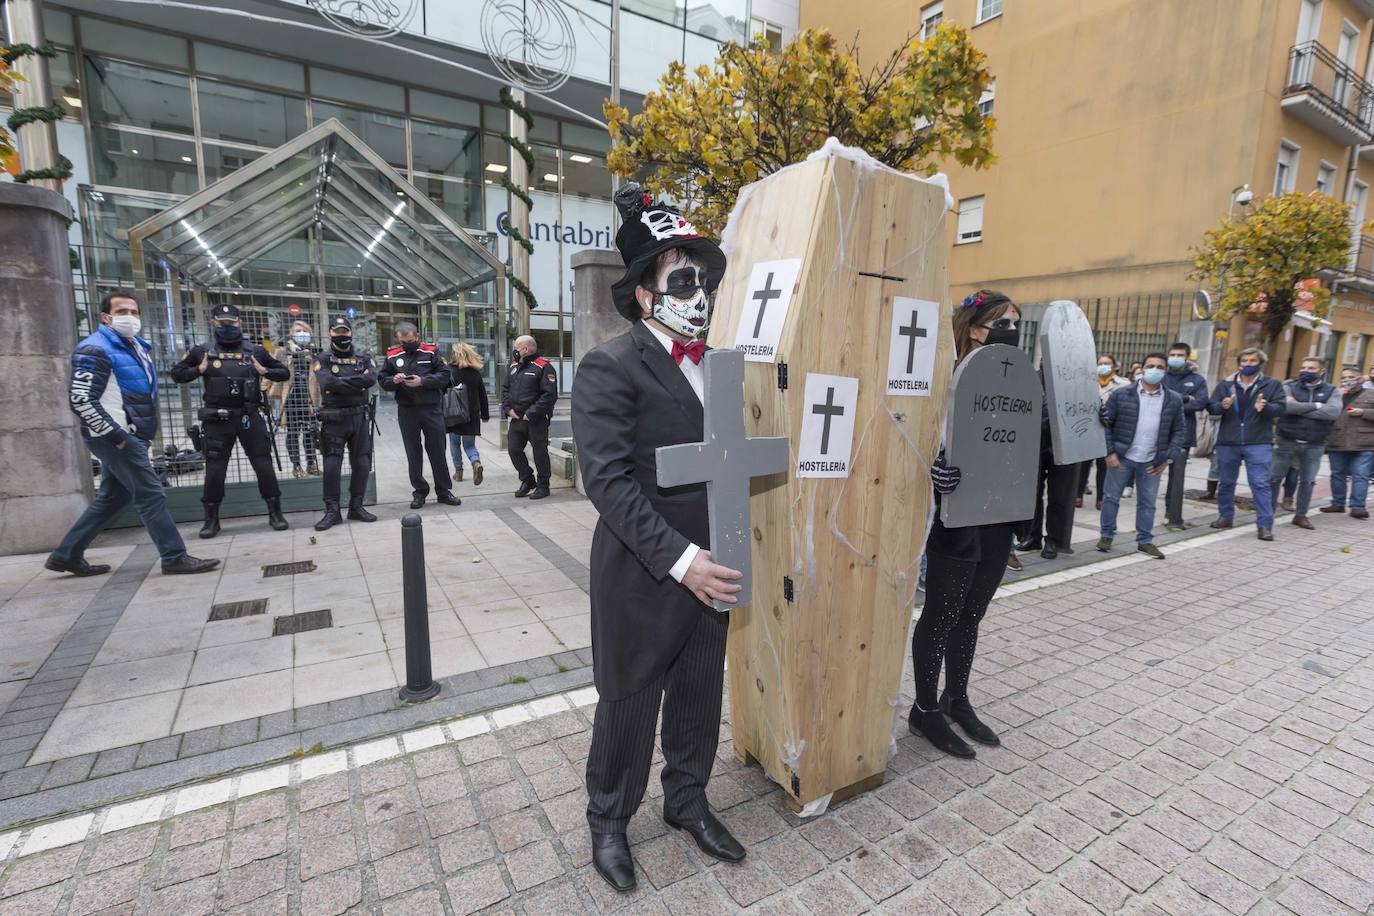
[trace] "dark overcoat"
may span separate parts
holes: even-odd
[[[714,626],[728,627],[728,615],[707,607],[668,574],[691,542],[709,549],[706,489],[704,484],[664,489],[656,484],[656,448],[703,441],[703,408],[692,387],[660,343],[642,323],[634,323],[629,331],[588,352],[577,366],[572,395],[572,422],[580,473],[586,493],[600,515],[594,534],[590,559],[590,601],[595,686],[603,699],[618,700],[639,690],[670,666],[704,614]]]

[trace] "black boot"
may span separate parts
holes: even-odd
[[[950,698],[948,694],[943,694],[940,700],[940,708],[948,718],[957,723],[969,738],[982,744],[993,746],[1000,746],[1000,740],[994,731],[980,720],[967,698],[955,701]]]
[[[370,522],[374,522],[378,519],[375,515],[367,511],[363,506],[363,497],[353,497],[350,502],[347,514],[347,518],[353,521]]]
[[[920,734],[939,750],[959,758],[972,758],[976,756],[975,751],[954,732],[944,714],[938,707],[931,711],[924,711],[917,705],[913,705],[909,718],[909,727],[913,734]]]
[[[1218,481],[1212,480],[1207,480],[1206,489],[1205,494],[1200,498],[1204,501],[1215,501]]]
[[[325,512],[322,518],[314,525],[314,529],[318,531],[324,531],[343,522],[343,518],[340,513],[339,502],[331,500],[326,500],[325,505]]]
[[[204,504],[204,521],[199,533],[199,538],[206,539],[215,537],[221,530],[219,518],[219,503],[208,503]]]
[[[289,524],[282,513],[280,497],[272,497],[265,500],[267,507],[269,524],[273,530],[281,531],[289,529]]]

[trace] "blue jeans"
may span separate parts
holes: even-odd
[[[1349,509],[1366,509],[1366,501],[1371,474],[1374,474],[1374,451],[1332,451],[1328,453],[1331,470],[1332,506],[1346,506],[1347,477],[1350,481]]]
[[[462,458],[464,451],[472,464],[480,463],[481,457],[475,443],[476,437],[468,435],[460,435],[456,433],[449,433],[450,451],[455,468],[461,469],[463,465]]]
[[[1284,481],[1295,458],[1300,466],[1295,501],[1295,516],[1306,516],[1310,505],[1311,494],[1316,481],[1325,447],[1324,443],[1300,443],[1295,440],[1279,435],[1274,443],[1271,474],[1271,489],[1277,491],[1280,481]]]
[[[1219,515],[1222,519],[1231,520],[1235,513],[1235,488],[1242,463],[1245,467],[1247,482],[1252,492],[1256,508],[1258,528],[1272,528],[1274,511],[1271,475],[1273,448],[1271,444],[1256,444],[1243,446],[1217,445],[1216,450],[1218,458],[1219,480],[1217,495]]]
[[[1147,462],[1135,462],[1125,458],[1119,458],[1119,467],[1107,469],[1106,488],[1100,520],[1101,537],[1109,539],[1114,538],[1117,528],[1117,519],[1120,501],[1126,487],[1133,485],[1137,502],[1136,511],[1137,544],[1152,544],[1157,495],[1162,475],[1151,475],[1147,473],[1150,466]]]
[[[147,442],[131,435],[121,449],[105,438],[87,439],[86,444],[91,454],[101,462],[101,482],[95,497],[52,554],[55,559],[71,562],[82,559],[87,548],[121,510],[132,501],[159,553],[164,565],[175,562],[188,552],[170,514],[162,484],[150,462]]]

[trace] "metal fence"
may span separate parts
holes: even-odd
[[[1108,297],[1061,297],[1078,304],[1085,314],[1092,328],[1098,354],[1109,353],[1117,359],[1124,371],[1133,361],[1141,361],[1151,352],[1163,352],[1182,335],[1184,324],[1192,319],[1192,292],[1178,292]],[[1024,305],[1023,313],[1026,317],[1021,346],[1035,358],[1037,349],[1039,320],[1046,303]]]

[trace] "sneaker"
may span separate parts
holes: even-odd
[[[1157,546],[1152,543],[1145,543],[1137,545],[1137,551],[1155,559],[1165,559],[1164,555]]]
[[[1007,568],[1013,571],[1019,572],[1024,570],[1024,566],[1015,554],[1010,554],[1007,561]]]
[[[1096,549],[1101,552],[1105,553],[1110,551],[1112,549],[1113,539],[1105,537],[1100,537],[1096,544]]]

